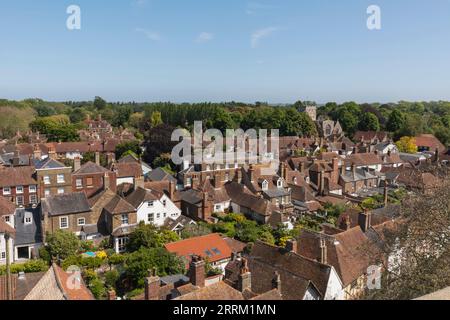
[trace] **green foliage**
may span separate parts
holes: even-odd
[[[116,155],[116,159],[120,159],[122,156],[126,155],[127,152],[131,152],[136,155],[137,155],[138,159],[142,153],[142,149],[141,149],[139,141],[135,140],[131,141],[128,141],[121,143],[116,146],[116,152],[115,150]]]
[[[56,115],[48,117],[40,118],[35,120],[30,123],[30,128],[35,132],[39,132],[46,135],[50,142],[60,141],[64,142],[73,141],[78,141],[79,139],[76,127],[70,123],[70,119],[65,115]]]
[[[93,105],[96,110],[102,110],[106,108],[107,104],[105,100],[100,97],[96,96],[94,100]]]
[[[49,251],[46,247],[40,247],[39,250],[39,256],[40,258],[48,263],[52,262],[51,261],[51,255]]]
[[[142,288],[144,284],[144,280],[148,275],[148,271],[156,268],[159,276],[163,276],[177,274],[184,274],[185,270],[185,265],[182,259],[162,248],[145,248],[143,247],[138,250],[127,255],[125,266],[125,273],[132,281],[136,287]]]
[[[120,276],[118,271],[116,270],[110,270],[112,271],[108,271],[104,274],[105,280],[105,285],[110,288],[115,288],[116,286],[116,284]]]
[[[394,109],[389,116],[388,123],[387,121],[386,129],[391,132],[395,132],[399,130],[403,127],[405,119],[404,120],[404,116],[401,111]]]
[[[204,223],[200,222],[198,223],[193,225],[189,225],[182,230],[181,233],[181,237],[182,239],[186,239],[206,235],[211,233],[211,229]]]
[[[160,248],[164,246],[164,244],[180,240],[179,236],[175,232],[168,230],[164,229],[160,229],[151,224],[147,225],[142,223],[129,235],[129,241],[127,245],[127,249],[132,252],[138,250],[142,247],[147,248]]]
[[[100,279],[96,278],[89,282],[88,286],[90,290],[96,299],[99,300],[105,297],[106,293],[106,289],[104,284]]]
[[[59,230],[54,233],[47,236],[47,248],[51,256],[63,259],[75,254],[78,251],[80,243],[77,237],[73,233],[64,231],[63,230]]]
[[[153,112],[151,115],[150,119],[151,127],[153,128],[158,126],[162,124],[163,124],[161,113],[162,112]]]
[[[47,262],[43,260],[31,260],[21,264],[12,264],[10,265],[10,269],[12,274],[17,274],[21,272],[30,273],[43,272],[48,270],[49,266]],[[0,266],[0,276],[6,274],[6,266]]]
[[[380,124],[378,119],[376,115],[375,114],[366,112],[367,113],[363,113],[360,119],[359,126],[359,130],[366,131],[379,131],[380,129]]]

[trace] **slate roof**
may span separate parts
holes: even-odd
[[[347,171],[339,176],[345,181],[343,182],[352,182],[371,179],[375,179],[378,177],[374,175],[363,169],[356,169],[354,175],[353,171]]]
[[[51,158],[47,158],[43,160],[34,160],[34,165],[37,170],[50,169],[57,169],[66,168],[66,166],[60,162]]]
[[[166,172],[161,168],[160,169],[159,167],[154,169],[147,174],[147,179],[151,181],[163,181],[167,180],[168,181],[172,181],[176,183],[178,181],[173,176]]]
[[[177,226],[181,224],[184,228],[185,227],[192,224],[196,224],[194,220],[188,217],[181,215],[176,219],[175,220],[170,218],[165,220],[164,226],[170,230],[174,230]]]
[[[99,173],[104,173],[109,172],[109,170],[90,161],[81,166],[80,169],[74,172],[73,175],[96,174]]]
[[[50,196],[42,200],[42,211],[50,216],[56,216],[70,214],[89,212],[91,208],[87,198],[84,192],[79,192],[77,193],[73,193],[65,194]]]
[[[40,207],[33,209],[18,209],[16,212],[15,223],[16,235],[14,243],[16,246],[21,245],[26,245],[33,244],[42,243],[42,237],[41,218]],[[32,224],[25,224],[25,215],[27,214],[31,215],[32,219]]]

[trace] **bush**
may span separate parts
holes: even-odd
[[[11,273],[16,274],[21,273],[19,272],[31,273],[42,272],[47,271],[49,267],[47,262],[43,260],[32,260],[22,264],[12,264],[10,267]],[[6,274],[6,266],[0,266],[0,275],[2,275]]]
[[[77,237],[72,233],[59,230],[54,233],[55,234],[48,235],[47,240],[47,244],[48,242],[47,248],[49,252],[52,257],[56,257],[64,259],[72,255],[76,254],[79,248],[79,241]]]
[[[120,276],[117,270],[112,270],[105,273],[105,283],[107,287],[111,288],[115,288],[117,282]]]
[[[49,251],[46,247],[40,247],[39,250],[39,256],[40,258],[48,263],[52,262],[51,261],[51,255]]]
[[[94,279],[90,282],[89,287],[92,293],[97,300],[98,300],[102,299],[105,295],[106,294],[106,290],[104,285],[102,281],[100,279],[96,278],[97,279]]]

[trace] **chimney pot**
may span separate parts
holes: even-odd
[[[206,286],[205,285],[205,262],[201,257],[197,256],[193,256],[189,266],[189,275],[191,283],[195,286],[202,287]]]
[[[290,252],[297,253],[298,251],[298,244],[297,240],[293,239],[291,239],[286,242],[286,250]]]

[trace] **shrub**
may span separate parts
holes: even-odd
[[[120,276],[117,270],[112,270],[105,273],[105,283],[107,287],[111,288],[115,288],[117,282]]]
[[[104,285],[102,281],[100,279],[96,278],[97,279],[94,279],[90,282],[89,287],[92,293],[97,300],[98,300],[102,299],[105,295],[106,294],[106,290]]]
[[[32,260],[22,264],[12,264],[10,267],[11,273],[16,274],[21,273],[19,272],[31,273],[42,272],[47,271],[49,267],[47,262],[43,260]],[[6,266],[0,266],[0,275],[4,275],[6,272]]]

